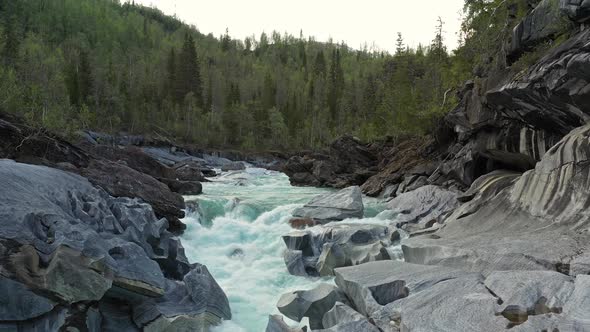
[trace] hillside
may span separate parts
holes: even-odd
[[[4,1],[0,6],[0,36],[2,55],[0,78],[2,109],[24,115],[31,123],[68,133],[81,129],[165,136],[206,146],[246,149],[261,148],[311,148],[323,146],[341,134],[350,133],[364,139],[372,139],[386,135],[415,134],[421,135],[430,131],[437,118],[452,108],[454,96],[453,89],[470,75],[464,57],[451,54],[444,45],[441,22],[432,22],[433,42],[415,49],[406,48],[402,37],[391,31],[393,44],[397,38],[398,49],[395,55],[369,50],[355,50],[342,43],[319,43],[313,39],[273,32],[242,41],[232,39],[228,34],[221,36],[204,35],[195,29],[154,9],[111,0]]]

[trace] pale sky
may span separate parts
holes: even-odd
[[[457,45],[461,16],[464,0],[367,0],[361,1],[337,0],[135,0],[136,3],[157,7],[166,14],[175,15],[185,22],[196,26],[200,32],[205,34],[212,33],[218,38],[228,28],[232,38],[242,39],[253,34],[258,38],[263,31],[270,35],[273,30],[298,36],[301,29],[305,37],[313,36],[319,41],[327,41],[330,37],[336,42],[345,41],[347,45],[357,49],[366,42],[370,47],[374,44],[380,49],[394,51],[398,31],[402,33],[407,44],[414,47],[421,43],[427,45],[433,39],[438,15],[445,21],[445,42],[449,49],[454,49]]]

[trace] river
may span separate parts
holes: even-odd
[[[275,305],[282,294],[290,291],[313,288],[314,284],[322,282],[332,283],[334,278],[307,278],[291,276],[287,270],[282,257],[285,246],[281,237],[292,230],[288,224],[292,211],[307,202],[316,195],[330,191],[329,189],[292,187],[286,174],[257,168],[247,168],[246,170],[224,173],[207,183],[203,183],[203,195],[184,197],[187,202],[198,201],[199,210],[188,213],[184,221],[188,227],[182,239],[189,261],[204,263],[228,296],[232,312],[232,319],[213,331],[218,332],[258,332],[265,330],[269,314],[278,313]],[[378,214],[384,209],[380,200],[364,197],[365,217],[361,220],[351,220],[356,222],[384,224],[388,222],[385,213]],[[294,326],[298,323],[285,320]]]

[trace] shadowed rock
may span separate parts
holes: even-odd
[[[301,275],[304,270],[306,275],[332,276],[334,268],[361,264],[372,261],[392,259],[387,249],[392,244],[399,239],[399,234],[395,229],[385,226],[360,224],[335,223],[316,227],[301,231],[294,231],[282,237],[287,245],[287,251],[285,255],[285,261],[290,272],[295,275]]]
[[[0,314],[12,319],[7,328],[36,331],[58,331],[83,324],[91,331],[103,330],[130,331],[142,328],[160,331],[169,327],[195,330],[215,324],[231,317],[227,299],[204,266],[188,263],[181,245],[167,230],[167,220],[156,218],[150,206],[137,199],[111,197],[105,191],[95,188],[85,179],[77,175],[45,167],[22,164],[0,159],[0,176],[3,180],[0,190],[0,270],[4,272],[0,280],[0,288],[8,291],[12,305],[7,311],[0,310]],[[131,314],[141,312],[140,307],[145,309],[147,320],[131,320]],[[85,304],[98,303],[97,308]]]
[[[342,293],[334,286],[327,284],[320,284],[319,286],[307,291],[299,291],[282,295],[277,304],[277,307],[282,314],[291,319],[299,322],[305,317],[309,317],[311,330],[315,330],[323,328],[322,319],[326,313],[333,307],[336,302],[342,302],[346,300]]]

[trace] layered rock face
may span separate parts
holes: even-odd
[[[286,265],[291,274],[301,276],[332,276],[335,268],[361,264],[372,261],[390,259],[395,256],[388,251],[388,247],[400,240],[400,234],[394,227],[360,224],[345,224],[341,223],[315,227],[304,231],[296,231],[283,236],[287,249],[284,255]]]
[[[82,331],[158,331],[181,330],[206,331],[209,326],[231,318],[228,300],[205,266],[198,264],[189,264],[179,240],[167,231],[168,223],[166,219],[157,219],[150,206],[136,199],[112,197],[103,190],[95,188],[85,179],[77,175],[41,166],[28,165],[0,159],[0,217],[0,287],[3,295],[0,300],[0,330],[36,330],[51,331],[76,329]]]
[[[588,94],[590,83],[587,59],[590,30],[579,25],[570,30],[569,39],[554,45],[535,65],[513,77],[508,70],[468,82],[460,93],[461,103],[445,120],[452,132],[443,158],[433,159],[434,167],[426,167],[426,160],[415,166],[422,174],[418,177],[407,169],[381,187],[378,181],[368,181],[363,187],[388,198],[394,224],[410,232],[409,237],[401,240],[405,262],[390,260],[376,260],[357,265],[334,267],[336,285],[349,302],[336,303],[322,318],[325,331],[513,331],[590,331],[590,245],[590,219],[587,211],[590,204],[590,135]],[[587,1],[546,1],[540,2],[515,30],[508,62],[517,60],[520,54],[562,33],[562,27],[552,25],[565,19],[568,27],[587,20],[589,16]],[[407,192],[399,187],[411,187]]]

